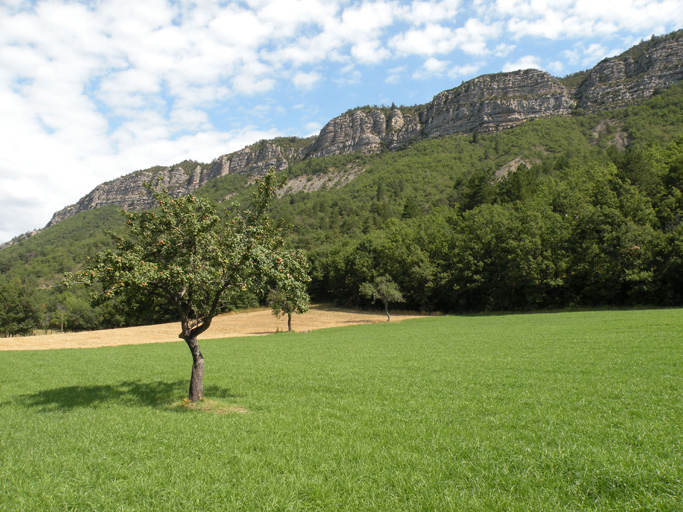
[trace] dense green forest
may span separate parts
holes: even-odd
[[[291,225],[288,244],[306,251],[313,267],[310,291],[313,300],[365,306],[369,304],[359,293],[360,284],[388,274],[399,286],[406,300],[402,307],[430,311],[484,311],[593,306],[683,305],[683,86],[679,85],[636,106],[596,114],[535,120],[499,133],[424,139],[403,150],[372,155],[354,154],[305,160],[285,171],[291,183],[321,185],[316,191],[286,193],[273,203],[271,214]],[[27,332],[33,329],[90,329],[131,324],[124,305],[112,303],[92,309],[86,290],[66,289],[61,283],[62,273],[78,269],[88,257],[111,244],[104,229],[122,230],[124,218],[109,207],[82,213],[0,251],[0,311],[23,311],[25,319],[0,319],[10,326],[3,334]],[[218,203],[219,210],[231,215],[238,203],[247,208],[253,191],[248,176],[227,175],[209,183],[195,193]],[[339,188],[334,179],[352,173],[356,178]],[[162,318],[148,318],[136,321],[154,322]]]

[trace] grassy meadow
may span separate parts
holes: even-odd
[[[0,510],[140,511],[237,510],[424,511],[683,510],[683,309],[443,317],[252,338],[204,340],[206,410],[193,410],[180,404],[187,391],[192,360],[184,343],[25,352],[0,352]]]

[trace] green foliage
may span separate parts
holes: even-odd
[[[388,275],[377,277],[373,282],[366,282],[360,285],[360,293],[366,297],[371,298],[373,302],[379,300],[386,304],[386,303],[397,302],[405,302],[398,287]]]
[[[310,297],[307,292],[307,286],[311,279],[308,275],[308,263],[303,251],[291,251],[278,258],[280,278],[277,285],[268,292],[267,301],[277,319],[286,314],[288,318],[288,330],[292,331],[291,320],[291,314],[303,314],[309,310]]]
[[[72,350],[0,352],[0,426],[0,510],[77,510],[118,511],[233,510],[436,511],[679,510],[683,492],[680,426],[683,422],[683,309],[449,316],[291,334],[283,344],[281,335],[204,341],[203,347],[216,371],[207,376],[207,393],[212,401],[226,404],[224,411],[206,412],[178,406],[184,394],[186,348],[178,343]]]
[[[39,312],[33,298],[33,289],[21,283],[18,279],[8,281],[0,281],[0,337],[5,337],[32,334],[39,324]]]
[[[309,309],[310,298],[306,291],[306,285],[310,280],[310,278],[300,281],[291,281],[283,286],[270,290],[267,297],[267,302],[271,308],[274,315],[278,318],[286,314],[288,318],[288,330],[292,331],[291,322],[291,318],[292,314],[301,314],[306,313]],[[300,257],[303,258],[303,253]]]
[[[79,273],[70,276],[70,282],[81,282],[89,287],[99,282],[103,286],[94,290],[95,303],[101,303],[116,296],[122,296],[126,303],[142,309],[172,307],[176,318],[182,322],[182,338],[196,337],[208,327],[213,316],[220,311],[222,302],[231,303],[248,290],[261,294],[269,281],[286,287],[306,280],[305,259],[300,255],[284,251],[280,228],[274,226],[264,213],[277,185],[275,175],[270,172],[261,182],[255,204],[256,212],[240,214],[228,222],[222,221],[209,201],[193,196],[174,198],[164,191],[154,193],[160,210],[128,214],[129,238],[115,237],[116,249],[100,253]]]
[[[490,171],[474,174],[454,185],[453,208],[434,209],[427,217],[390,221],[352,242],[342,241],[334,248],[319,248],[311,252],[314,297],[349,304],[361,304],[353,294],[360,284],[386,273],[403,289],[407,307],[431,310],[490,310],[577,306],[650,304],[680,305],[683,300],[680,260],[681,209],[680,170],[683,160],[683,138],[664,147],[650,146],[617,154],[616,164],[607,162],[589,167],[578,157],[544,161],[532,167],[523,166],[497,180]]]
[[[578,88],[589,73],[586,69],[582,71],[576,72],[566,76],[560,79],[563,85],[569,89],[574,89]]]
[[[647,101],[639,105],[630,106],[623,109],[610,112],[602,112],[599,118],[606,119],[611,118],[619,124],[628,136],[632,146],[643,147],[649,144],[665,145],[683,136],[683,83],[678,83],[660,94],[655,95]]]
[[[359,290],[360,294],[371,299],[373,303],[378,300],[382,301],[387,317],[387,321],[390,321],[389,306],[390,303],[397,303],[406,302],[397,284],[387,275],[376,277],[373,282],[365,282],[360,285]]]
[[[246,292],[263,293],[268,286],[297,291],[307,282],[305,257],[283,250],[281,228],[275,227],[266,215],[267,206],[281,183],[272,171],[259,180],[254,202],[254,213],[244,212],[231,220],[222,222],[211,203],[191,195],[174,199],[167,191],[154,192],[160,210],[128,214],[128,238],[112,235],[116,242],[116,249],[98,253],[80,273],[67,276],[67,283],[81,283],[94,288],[94,302],[102,303],[118,296],[125,304],[138,312],[173,310],[181,325],[180,337],[186,341],[193,357],[193,368],[189,398],[194,402],[203,396],[203,358],[196,338],[208,329],[214,316],[220,312],[222,301],[234,304],[238,296]]]

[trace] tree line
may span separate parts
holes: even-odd
[[[623,152],[609,150],[610,162],[586,166],[581,160],[554,159],[529,167],[523,164],[500,179],[491,170],[474,173],[452,190],[456,198],[454,206],[436,208],[424,217],[391,219],[380,229],[370,231],[355,241],[327,245],[311,251],[312,276],[311,293],[314,300],[330,300],[349,305],[367,304],[358,291],[361,284],[386,274],[402,289],[406,308],[433,311],[480,311],[582,306],[624,306],[637,305],[680,306],[683,302],[683,138],[662,146],[655,145]]]

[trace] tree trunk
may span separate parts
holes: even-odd
[[[384,303],[385,307],[385,312],[387,316],[387,321],[390,322],[390,316],[388,308],[388,302],[386,302]]]
[[[193,364],[188,397],[191,402],[195,402],[204,397],[203,390],[204,359],[197,341],[196,336],[185,340],[192,354],[193,360]]]
[[[292,318],[291,313],[288,313],[288,331],[291,331],[292,329],[291,324],[291,320]]]

